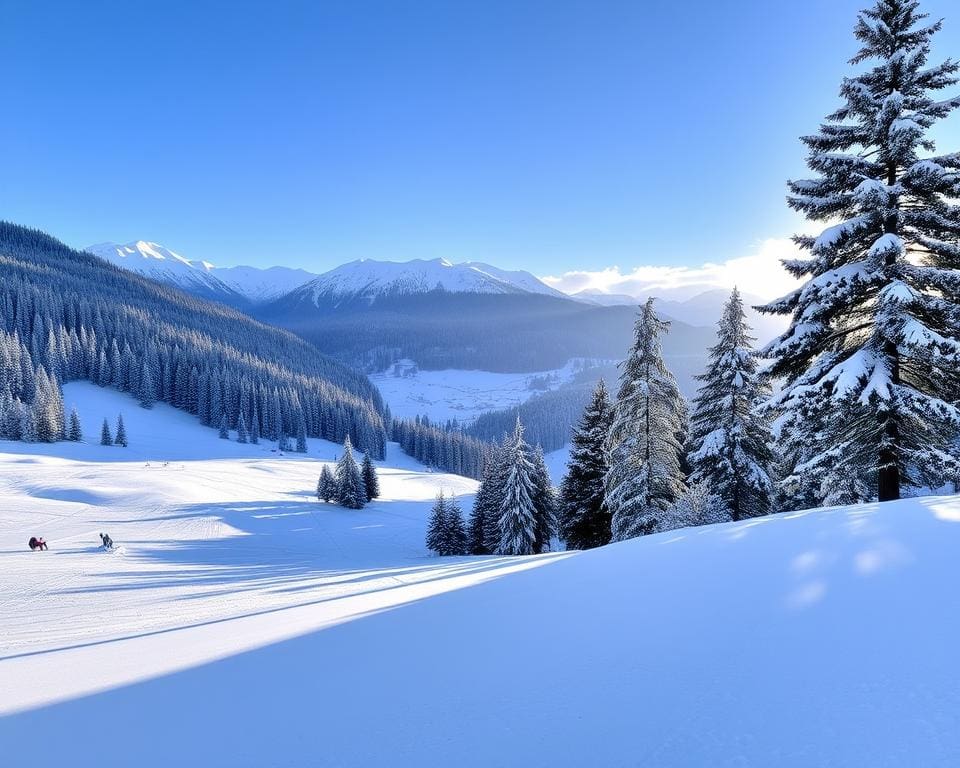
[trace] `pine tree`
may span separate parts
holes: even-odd
[[[260,431],[259,416],[257,407],[254,405],[250,430],[250,443],[255,445],[259,444],[260,436]]]
[[[100,445],[109,446],[114,444],[113,438],[111,432],[107,419],[105,417],[102,425]]]
[[[336,497],[336,482],[328,465],[324,464],[318,481],[317,492],[318,499],[328,503]]]
[[[361,471],[367,500],[372,500],[380,497],[379,481],[375,466],[370,458],[369,453],[365,453],[362,464]]]
[[[722,502],[730,519],[736,520],[769,514],[773,489],[770,473],[772,457],[769,428],[755,406],[762,398],[769,396],[769,386],[760,378],[740,294],[735,288],[724,308],[718,327],[717,344],[710,349],[706,372],[696,378],[701,382],[691,418],[691,450],[687,458],[691,467],[690,484],[702,484]]]
[[[352,509],[359,509],[363,507],[367,500],[362,476],[353,454],[351,441],[348,434],[345,441],[343,453],[336,466],[336,482],[337,500],[340,505]]]
[[[504,489],[507,477],[504,446],[494,446],[488,453],[480,485],[475,496],[468,527],[468,548],[470,553],[478,555],[492,554],[498,550],[500,542],[500,530],[499,525]]]
[[[128,443],[122,414],[118,414],[117,422],[114,440],[114,444],[123,447],[127,447]]]
[[[601,546],[610,542],[611,534],[610,514],[604,503],[604,479],[609,468],[606,459],[605,445],[612,418],[612,410],[604,382],[600,379],[571,439],[571,452],[566,474],[561,484],[559,503],[560,534],[569,549],[586,549]]]
[[[282,453],[289,452],[291,451],[291,447],[290,442],[288,437],[285,433],[281,433],[280,437],[278,441],[278,445],[277,450]]]
[[[226,413],[221,413],[219,424],[219,439],[229,439],[230,435],[229,434],[228,421]]]
[[[635,341],[623,366],[607,446],[609,469],[605,478],[604,502],[611,513],[612,540],[618,541],[662,530],[661,518],[685,490],[680,467],[681,437],[685,420],[685,405],[674,378],[663,361],[660,338],[670,325],[658,318],[650,298],[641,309],[635,327]]]
[[[535,493],[532,464],[528,458],[529,447],[523,438],[523,428],[518,417],[513,435],[508,444],[507,461],[508,473],[499,517],[500,542],[497,553],[503,555],[529,555],[535,552],[537,533],[536,511],[533,499]]]
[[[307,444],[306,423],[302,413],[299,418],[297,426],[296,445],[296,453],[307,453]]]
[[[932,38],[942,23],[924,25],[915,0],[879,0],[860,14],[854,33],[862,46],[850,63],[874,62],[865,72],[843,81],[840,92],[843,103],[813,135],[802,138],[809,151],[807,163],[817,178],[790,182],[789,205],[815,222],[837,221],[816,237],[795,237],[810,258],[783,262],[794,276],[807,279],[802,287],[763,309],[792,316],[791,328],[763,351],[774,360],[770,374],[784,379],[784,388],[771,402],[780,412],[779,432],[796,453],[794,466],[787,468],[783,482],[794,489],[814,489],[823,476],[858,478],[860,486],[871,485],[880,501],[898,499],[903,488],[919,485],[918,467],[949,473],[956,464],[955,442],[960,416],[955,404],[960,392],[960,309],[957,298],[960,293],[960,153],[937,156],[928,130],[960,105],[960,96],[937,101],[931,95],[957,83],[957,62],[928,63]]]
[[[244,417],[242,411],[238,414],[237,431],[237,443],[248,443],[249,437]]]
[[[467,538],[462,511],[454,495],[447,504],[446,517],[446,540],[447,554],[453,556],[461,556],[467,554]]]
[[[550,551],[551,541],[558,531],[557,510],[557,499],[545,460],[542,448],[539,446],[533,451],[531,480],[533,485],[533,499],[535,514],[535,535],[534,550],[536,554]]]
[[[82,428],[76,408],[72,408],[70,416],[68,436],[70,441],[78,442],[82,442]]]
[[[142,407],[148,409],[152,408],[156,400],[156,389],[151,368],[146,358],[142,364],[140,380],[139,396],[139,400]]]
[[[428,525],[426,537],[426,547],[439,556],[447,555],[447,544],[448,518],[447,504],[442,490],[437,497],[436,501],[431,511],[431,515]]]

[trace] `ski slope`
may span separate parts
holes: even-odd
[[[132,447],[0,445],[0,741],[6,766],[585,766],[955,766],[960,752],[960,705],[955,640],[960,632],[960,604],[955,595],[960,566],[960,499],[943,497],[795,513],[652,536],[586,552],[527,558],[430,558],[422,549],[423,528],[431,497],[440,487],[467,497],[476,487],[470,480],[430,473],[392,452],[381,471],[384,499],[357,513],[321,505],[310,494],[322,459],[332,458],[336,445],[312,443],[309,459],[219,440],[185,415],[161,406],[146,413],[120,394],[69,384],[65,400],[78,402],[91,436],[104,413],[123,407]],[[97,531],[109,531],[123,551],[111,555],[95,549]],[[30,554],[24,543],[35,532],[47,536],[51,551]]]

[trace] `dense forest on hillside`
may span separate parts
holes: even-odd
[[[342,442],[348,434],[359,448],[382,458],[385,444],[384,407],[378,392],[363,375],[327,357],[292,334],[263,325],[234,310],[193,297],[70,248],[42,232],[0,222],[0,403],[4,437],[19,439],[60,439],[63,431],[62,404],[59,418],[55,401],[59,383],[80,378],[130,392],[146,407],[158,399],[197,415],[204,424],[228,430],[241,426],[270,440],[301,434]]]
[[[525,439],[533,446],[539,446],[546,452],[556,450],[569,443],[573,428],[590,399],[597,380],[616,381],[618,370],[616,364],[588,367],[579,372],[572,381],[557,390],[542,393],[517,406],[482,414],[465,430],[468,435],[487,442],[499,442],[513,431],[518,417],[525,427]]]

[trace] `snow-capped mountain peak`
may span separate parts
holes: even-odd
[[[349,300],[363,300],[371,303],[381,298],[405,296],[433,292],[487,294],[539,294],[563,296],[527,272],[510,272],[476,262],[454,263],[444,258],[416,259],[404,262],[396,262],[362,259],[342,265],[319,276],[304,286],[303,290],[310,293],[313,303]]]

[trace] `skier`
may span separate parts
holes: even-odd
[[[109,535],[104,533],[99,533],[102,543],[103,548],[109,550],[113,548],[113,541]]]
[[[28,544],[29,548],[33,551],[49,549],[46,543],[42,537],[30,537]]]

